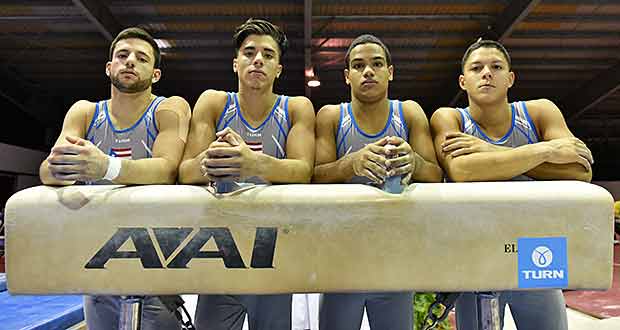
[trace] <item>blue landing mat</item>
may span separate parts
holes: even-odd
[[[25,296],[27,295],[13,296],[6,291],[0,293],[0,328],[3,330],[64,330],[84,320],[82,296]]]

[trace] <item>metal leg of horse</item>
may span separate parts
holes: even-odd
[[[499,307],[499,295],[495,292],[481,292],[476,295],[477,308],[478,314],[478,330],[500,330]]]
[[[119,319],[119,330],[140,330],[141,328],[142,310],[144,297],[138,296],[121,296],[121,307]]]

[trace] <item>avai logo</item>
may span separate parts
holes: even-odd
[[[568,286],[567,246],[565,237],[549,237],[545,238],[518,238],[518,284],[519,288],[564,288]]]
[[[551,250],[547,247],[545,246],[538,246],[533,250],[531,258],[534,265],[540,268],[544,268],[549,266],[552,263],[553,259],[553,254]]]

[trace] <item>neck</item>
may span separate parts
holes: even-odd
[[[153,98],[150,87],[144,91],[136,93],[126,93],[119,91],[116,87],[112,86],[111,88],[110,111],[116,119],[120,121],[129,120],[141,115]]]
[[[278,96],[272,92],[271,86],[268,91],[254,89],[248,88],[242,89],[240,84],[240,88],[238,93],[239,103],[242,112],[245,117],[254,121],[259,121],[264,119],[265,115],[270,112]]]
[[[470,113],[475,121],[483,127],[489,127],[501,125],[509,122],[511,117],[510,106],[506,97],[497,102],[485,104],[479,104],[475,102],[470,98],[469,101],[469,107]]]
[[[389,112],[389,100],[385,97],[373,102],[363,102],[356,98],[352,96],[351,106],[352,104],[352,109],[356,117],[361,118],[375,118],[378,116],[384,116],[386,112]]]

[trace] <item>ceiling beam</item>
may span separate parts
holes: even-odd
[[[72,0],[73,3],[82,10],[85,16],[96,26],[99,31],[108,41],[112,41],[122,29],[121,26],[112,14],[108,7],[98,0]]]
[[[487,38],[494,37],[501,42],[510,35],[516,26],[527,17],[534,7],[538,5],[542,0],[519,0],[517,1],[511,1],[497,17],[495,24],[491,27],[486,36]]]
[[[460,20],[470,20],[487,21],[493,18],[493,16],[487,15],[465,14],[452,14],[448,15],[434,14],[419,14],[415,15],[372,15],[330,16],[313,16],[313,19],[318,21],[331,20],[338,22],[359,22],[378,21],[382,22],[389,21],[395,21],[400,22],[405,21],[409,21],[432,20],[430,21],[445,20],[453,21]]]
[[[573,122],[580,116],[594,107],[607,97],[613,94],[620,89],[620,62],[610,69],[604,70],[601,74],[586,82],[570,93],[560,103],[565,112],[565,116],[569,122]]]

